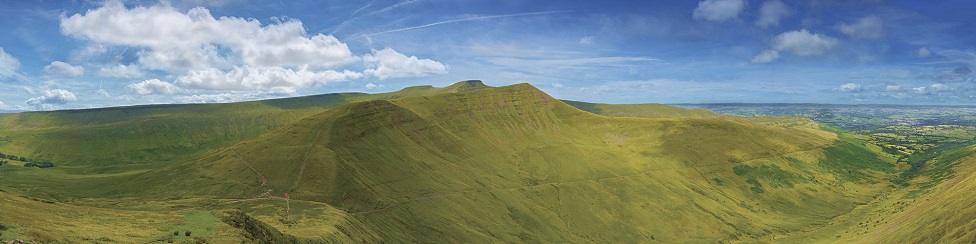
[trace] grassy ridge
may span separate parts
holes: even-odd
[[[622,116],[652,118],[675,118],[679,117],[686,118],[711,118],[720,116],[719,114],[703,109],[690,109],[680,108],[662,104],[608,104],[590,103],[577,101],[561,100],[570,105],[585,111],[597,114],[609,116]]]
[[[121,164],[149,163],[153,164],[181,159],[262,134],[266,131],[286,125],[326,108],[344,103],[354,94],[338,94],[283,100],[275,100],[230,104],[160,105],[47,112],[34,112],[0,115],[0,132],[6,139],[0,145],[6,151],[39,159],[81,165],[117,166]]]
[[[20,192],[84,206],[112,203],[121,211],[137,209],[187,219],[187,224],[155,224],[159,236],[179,226],[223,228],[238,227],[241,235],[262,236],[248,230],[275,229],[268,236],[322,241],[411,242],[701,242],[761,240],[829,222],[883,191],[893,160],[857,140],[822,130],[812,121],[792,118],[743,118],[712,116],[670,108],[659,111],[657,106],[628,107],[609,114],[616,105],[602,106],[605,116],[583,111],[589,108],[566,104],[526,84],[494,88],[468,80],[445,88],[416,87],[385,94],[349,94],[235,104],[147,107],[155,112],[118,112],[114,121],[96,121],[103,117],[46,113],[2,117],[10,139],[1,149],[73,163],[49,170],[27,169],[2,169],[3,185]],[[241,215],[222,225],[196,211],[240,209],[256,223]],[[289,193],[294,210],[284,214],[284,193]],[[96,157],[84,154],[84,150],[106,153]],[[183,114],[178,111],[201,109],[202,113]],[[0,219],[0,223],[18,223],[16,219]],[[92,138],[97,147],[80,143]],[[107,162],[125,162],[127,167]],[[140,240],[110,237],[114,240]]]
[[[825,221],[870,198],[871,187],[860,187],[863,193],[853,194],[834,189],[837,184],[855,188],[854,182],[816,168],[816,161],[849,162],[854,159],[821,154],[821,149],[831,147],[833,140],[796,123],[801,128],[769,126],[738,118],[688,119],[679,118],[657,119],[604,117],[582,112],[527,85],[510,86],[350,104],[307,118],[288,129],[246,142],[210,156],[213,178],[236,179],[257,194],[267,188],[277,193],[289,192],[293,198],[327,203],[346,212],[348,220],[388,241],[501,242],[541,241],[546,242],[623,242],[652,239],[666,241],[749,239]],[[783,175],[736,175],[735,167],[776,168]],[[228,194],[219,187],[201,189],[200,195]],[[760,193],[751,189],[757,184],[770,186]],[[873,151],[854,148],[864,155],[875,155]]]

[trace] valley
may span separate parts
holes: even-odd
[[[689,109],[657,104],[600,104],[559,100],[526,83],[493,88],[473,79],[444,87],[419,86],[388,93],[345,93],[226,104],[158,105],[0,114],[0,152],[53,162],[55,167],[41,168],[9,163],[0,167],[0,240],[24,239],[45,243],[103,242],[180,243],[204,242],[307,243],[393,242],[424,243],[636,243],[777,242],[868,243],[969,242],[976,240],[976,199],[966,195],[976,189],[976,157],[971,156],[976,129],[965,123],[906,124],[871,119],[869,124],[841,124],[800,114],[765,114],[739,117],[728,108]]]

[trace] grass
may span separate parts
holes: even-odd
[[[188,242],[200,239],[205,240],[214,236],[217,227],[223,224],[220,220],[209,211],[196,210],[185,214],[181,220],[171,223],[165,224],[162,228],[164,236],[159,238],[167,241],[172,240],[179,243]]]
[[[826,160],[820,162],[821,166],[846,180],[853,181],[862,181],[871,180],[872,177],[867,174],[865,170],[869,170],[883,172],[894,172],[894,165],[890,162],[885,160],[876,154],[863,153],[866,151],[872,151],[865,142],[849,137],[842,137],[840,142],[824,150]]]
[[[858,138],[822,129],[812,121],[794,118],[736,118],[655,105],[632,106],[564,103],[527,84],[493,88],[472,80],[442,88],[416,87],[385,94],[340,94],[233,104],[152,106],[109,109],[18,114],[0,117],[0,135],[10,139],[0,143],[0,150],[60,162],[54,169],[4,168],[0,189],[9,189],[16,205],[0,205],[0,211],[18,214],[0,216],[0,223],[15,223],[18,231],[36,239],[77,241],[102,238],[123,242],[158,240],[178,231],[191,231],[193,236],[216,242],[245,238],[331,242],[431,242],[454,243],[489,242],[693,242],[754,241],[826,224],[889,189],[879,183],[894,174],[892,160]],[[291,198],[289,221],[281,221],[285,193]],[[52,228],[57,220],[73,224],[67,228]]]
[[[763,165],[756,167],[745,165],[737,165],[733,167],[733,172],[737,175],[747,178],[747,182],[751,184],[754,189],[753,191],[759,193],[763,192],[761,184],[756,179],[762,179],[770,184],[768,186],[775,187],[792,187],[798,183],[805,182],[805,179],[795,174],[783,170],[775,165]]]

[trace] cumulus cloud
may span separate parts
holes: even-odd
[[[381,79],[424,76],[434,74],[442,74],[447,72],[447,67],[443,64],[433,60],[427,59],[420,59],[414,56],[407,56],[389,48],[379,50],[373,50],[372,53],[368,54],[363,57],[364,64],[367,68],[363,73],[367,75]]]
[[[0,77],[8,77],[12,76],[16,73],[20,66],[19,60],[14,57],[6,52],[1,46],[0,48]]]
[[[146,74],[136,65],[131,65],[117,64],[112,66],[101,67],[98,72],[99,76],[107,77],[120,78],[137,78],[142,77]]]
[[[44,67],[44,71],[45,75],[51,76],[62,77],[76,77],[84,75],[84,67],[72,65],[61,61],[54,61],[48,65]]]
[[[255,66],[304,65],[327,67],[353,62],[355,58],[347,46],[333,36],[321,34],[308,35],[301,21],[291,20],[263,26],[258,20],[233,17],[215,18],[208,9],[200,7],[194,8],[184,13],[173,7],[162,4],[130,8],[118,1],[109,1],[104,6],[61,19],[61,31],[67,35],[100,43],[149,48],[139,56],[157,68],[168,70],[198,65],[216,65],[226,58],[239,58],[245,65]],[[222,47],[232,51],[225,58],[219,51]]]
[[[780,23],[781,19],[790,15],[791,15],[791,11],[789,7],[781,1],[777,0],[771,0],[763,2],[763,3],[759,10],[759,17],[754,24],[762,28],[766,28],[778,25]]]
[[[303,22],[296,20],[283,20],[264,25],[257,20],[230,16],[214,17],[208,9],[200,7],[182,11],[164,2],[155,5],[128,7],[118,0],[110,0],[100,7],[61,18],[61,30],[63,34],[99,45],[132,47],[136,49],[136,63],[104,67],[99,70],[99,75],[107,77],[130,78],[145,77],[148,71],[162,71],[173,77],[170,84],[185,91],[202,90],[217,90],[286,93],[293,93],[300,88],[334,82],[361,78],[367,75],[383,79],[397,77],[412,77],[446,72],[446,66],[436,61],[402,54],[387,48],[361,56],[355,56],[345,44],[332,35],[307,33]],[[367,70],[353,71],[341,67],[362,62]],[[132,91],[156,91],[135,89]],[[145,81],[133,85],[142,85]]]
[[[809,56],[820,55],[836,46],[838,41],[835,39],[825,35],[811,33],[805,29],[801,29],[801,30],[782,33],[778,35],[773,39],[772,46],[774,50],[790,52],[795,55],[802,56]]]
[[[375,84],[370,82],[365,85],[365,88],[368,90],[370,90],[383,87],[383,85],[379,84]]]
[[[311,70],[306,67],[302,67],[295,69],[280,67],[248,67],[236,67],[228,71],[216,69],[206,69],[192,71],[178,78],[175,83],[186,88],[216,90],[234,90],[239,91],[252,90],[282,93],[294,93],[297,88],[325,84],[330,82],[362,78],[363,74],[349,70],[339,71],[330,70],[318,71]]]
[[[140,82],[131,84],[126,87],[133,92],[140,95],[163,94],[173,94],[179,92],[180,88],[173,84],[168,82],[157,79],[151,79]]]
[[[61,89],[52,89],[50,90],[45,90],[42,96],[34,97],[27,100],[26,104],[34,106],[53,105],[57,105],[66,104],[77,100],[77,96],[73,93],[69,91]]]
[[[854,38],[867,39],[878,39],[884,36],[884,28],[882,19],[876,16],[867,16],[859,19],[853,23],[848,24],[846,23],[837,27],[839,31]]]
[[[862,89],[861,85],[854,83],[847,83],[840,85],[838,88],[839,91],[844,92],[858,92],[862,91]]]
[[[745,8],[746,2],[743,0],[704,0],[699,2],[697,7],[693,12],[693,18],[699,20],[715,21],[720,22],[736,18]]]
[[[750,61],[753,63],[766,63],[771,62],[779,58],[783,52],[799,56],[813,56],[820,55],[833,48],[837,45],[838,41],[834,38],[824,35],[812,33],[804,29],[792,31],[781,33],[773,38],[771,44],[771,48],[763,51],[756,56]]]
[[[779,58],[779,52],[775,50],[764,50],[759,54],[752,59],[751,62],[754,63],[768,63],[773,61]]]

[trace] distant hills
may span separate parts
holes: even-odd
[[[893,157],[859,137],[824,127],[808,119],[789,117],[748,118],[725,116],[701,109],[686,109],[657,104],[615,105],[558,100],[526,83],[492,88],[479,81],[462,81],[446,87],[419,86],[382,94],[348,93],[226,104],[161,105],[0,115],[0,151],[58,162],[58,167],[46,169],[0,166],[0,213],[0,225],[0,239],[20,238],[44,241],[162,242],[202,240],[216,242],[248,240],[260,242],[355,242],[470,243],[499,242],[592,243],[766,241],[882,242],[964,240],[970,236],[965,229],[946,225],[934,231],[926,228],[933,220],[861,233],[864,223],[844,222],[842,218],[877,221],[876,226],[888,224],[867,214],[850,216],[872,202],[887,212],[896,207],[916,212],[900,212],[889,215],[906,222],[931,208],[932,203],[882,202],[902,190],[889,181],[898,174]],[[934,200],[958,207],[963,214],[976,213],[958,187],[968,187],[964,180],[949,180],[933,189]],[[913,232],[909,235],[890,235],[882,231],[895,228]],[[963,217],[953,217],[951,223],[966,224]],[[947,211],[926,218],[942,220]],[[968,175],[969,167],[960,167],[959,175]],[[937,237],[954,233],[950,240]]]

